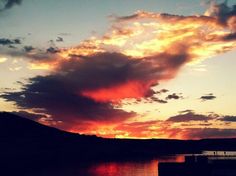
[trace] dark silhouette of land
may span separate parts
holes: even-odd
[[[2,112],[0,115],[0,172],[4,170],[15,172],[29,172],[32,170],[44,167],[55,167],[81,163],[105,160],[142,159],[153,157],[176,154],[189,153],[199,153],[203,150],[236,150],[236,139],[213,139],[191,140],[179,140],[157,139],[140,140],[138,139],[107,139],[94,136],[81,135],[67,132],[43,125],[25,118],[6,112]]]

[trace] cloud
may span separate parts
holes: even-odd
[[[230,7],[227,5],[227,1],[226,1],[222,3],[217,4],[215,1],[211,1],[210,7],[205,13],[206,16],[215,17],[219,22],[220,23],[224,25],[227,25],[227,24],[231,18],[235,18],[236,14],[236,6]],[[229,25],[231,24],[228,24],[228,26]]]
[[[165,125],[161,121],[153,120],[154,121],[139,122],[123,123],[118,125],[113,129],[119,133],[117,134],[113,134],[116,135],[112,137],[123,137],[144,138],[151,138],[154,136],[158,136],[160,137],[164,134],[160,134],[164,132],[165,131],[160,132],[162,131],[157,129],[156,128],[160,127],[163,129]],[[155,128],[156,129],[152,129],[154,126]]]
[[[186,123],[182,123],[181,126],[184,127],[192,127],[197,126],[206,127],[213,126],[213,123],[205,122],[201,123],[203,122],[191,124],[187,122]]]
[[[160,94],[168,92],[170,90],[164,89],[160,89],[162,90],[156,91],[156,94]]]
[[[29,68],[32,69],[44,69],[48,70],[53,68],[57,66],[57,61],[55,60],[55,56],[59,61],[60,57],[55,55],[57,54],[57,48],[51,47],[44,49],[36,48],[30,45],[23,46],[22,48],[19,47],[17,48],[11,45],[7,45],[8,47],[9,48],[4,47],[0,48],[0,52],[2,57],[6,57],[21,58],[27,59],[30,61],[29,64]],[[3,43],[5,44],[9,43],[4,41]]]
[[[185,139],[195,139],[218,138],[235,138],[236,136],[236,129],[228,129],[210,128],[191,128],[187,129],[183,132],[182,137]]]
[[[48,47],[46,51],[49,53],[55,54],[55,53],[59,52],[59,49],[55,47],[49,47],[49,49]]]
[[[5,45],[9,46],[17,44],[21,44],[21,43],[20,39],[14,39],[10,40],[12,39],[0,38],[0,45],[6,46]]]
[[[12,7],[16,5],[20,5],[22,2],[22,0],[0,0],[0,2],[4,4],[4,7],[0,9],[0,11],[1,11],[12,8]]]
[[[124,90],[117,90],[113,96],[112,91],[117,86],[124,83],[122,82],[127,82],[127,86],[129,86],[129,81],[142,81],[143,77],[148,78],[145,72],[150,72],[149,76],[153,75],[148,66],[146,71],[143,67],[139,67],[139,65],[136,61],[133,66],[133,61],[128,60],[125,56],[114,53],[111,54],[100,54],[89,59],[72,60],[61,65],[59,70],[53,74],[46,76],[39,76],[29,79],[30,83],[25,85],[22,91],[5,93],[2,97],[3,97],[9,101],[13,101],[20,107],[26,109],[31,109],[40,108],[45,109],[45,114],[51,115],[54,120],[72,124],[77,121],[113,121],[111,122],[121,121],[134,116],[135,113],[122,110],[114,107],[111,102],[112,97],[116,99],[117,93],[119,97],[126,96],[129,87],[125,87]],[[92,95],[84,95],[86,91],[99,91],[105,87],[103,86],[107,86],[108,92],[110,88],[112,93],[99,97],[95,97]],[[141,94],[145,94],[148,89],[140,92],[136,92],[138,97]],[[114,75],[116,78],[114,81]]]
[[[212,100],[216,98],[216,96],[215,96],[211,93],[200,97],[199,99],[201,99],[203,101]]]
[[[219,118],[219,120],[227,122],[236,122],[236,116],[225,116],[221,118]]]
[[[122,123],[118,125],[112,130],[109,131],[111,132],[109,137],[136,138],[153,138],[186,139],[193,139],[216,138],[231,138],[236,137],[236,129],[232,128],[225,128],[221,129],[217,128],[214,127],[214,124],[210,123],[202,123],[194,124],[200,126],[199,127],[195,128],[193,123],[192,125],[185,124],[187,123],[182,123],[180,127],[173,126],[172,122],[154,120],[152,121],[140,122]]]
[[[169,77],[174,73],[171,72],[172,68],[177,67],[182,64],[182,62],[170,63],[171,67],[169,68],[169,62],[176,58],[184,58],[186,56],[179,56],[165,55],[165,62],[161,56],[146,58],[142,60],[129,57],[119,53],[99,53],[94,55],[78,58],[71,58],[60,63],[60,66],[51,74],[47,76],[38,76],[30,79],[28,84],[24,85],[23,90],[18,92],[8,92],[1,96],[8,101],[13,101],[20,107],[26,109],[42,108],[45,109],[45,113],[51,115],[57,121],[70,122],[71,124],[75,121],[81,120],[86,121],[111,121],[113,122],[126,119],[135,115],[135,113],[125,111],[120,109],[116,109],[113,103],[115,103],[126,98],[134,98],[151,97],[154,93],[151,89],[152,86],[157,84],[157,81]],[[166,71],[171,70],[166,74],[158,75],[162,69]],[[160,62],[157,69],[155,66],[154,62]]]
[[[175,100],[179,99],[183,99],[184,98],[180,95],[178,95],[175,93],[171,94],[169,94],[166,98],[166,100],[175,99]]]
[[[209,116],[198,114],[193,113],[195,112],[186,112],[188,113],[181,114],[174,116],[168,118],[167,121],[176,122],[182,122],[197,121],[206,121],[214,119],[212,118],[214,117],[207,115]]]
[[[169,103],[165,100],[161,99],[157,97],[152,96],[151,98],[150,96],[151,101],[149,102],[153,102],[162,103],[162,104]]]
[[[190,109],[185,110],[179,111],[179,114],[192,113],[194,113],[194,111]]]
[[[110,31],[100,37],[93,37],[80,43],[77,47],[60,49],[53,47],[48,50],[51,54],[57,54],[57,57],[54,57],[54,63],[58,64],[62,58],[67,59],[71,57],[92,55],[101,52],[115,52],[139,59],[158,56],[165,57],[166,53],[178,56],[185,55],[187,59],[181,64],[185,64],[191,62],[199,62],[202,60],[227,51],[232,50],[235,46],[235,34],[232,30],[228,23],[234,24],[231,18],[227,18],[229,21],[227,24],[220,24],[218,18],[221,13],[213,15],[212,9],[207,11],[205,15],[185,16],[174,15],[162,13],[156,13],[141,11],[139,11],[132,15],[123,17],[114,17],[113,23]],[[232,10],[230,10],[228,17],[233,17],[235,16]],[[45,58],[44,64],[52,65],[51,58],[48,63]],[[178,57],[177,59],[173,59],[173,63],[178,61]],[[225,6],[230,9],[233,9],[234,7]],[[176,68],[175,72],[178,72],[179,68]],[[34,57],[28,57],[30,58],[34,61]],[[213,5],[209,8],[211,9]]]
[[[56,42],[63,42],[65,40],[61,37],[57,37]]]
[[[85,80],[95,79],[95,82],[89,82],[84,81],[79,85],[84,86],[80,93],[84,96],[91,98],[97,101],[109,101],[113,100],[118,101],[127,98],[138,98],[149,97],[153,95],[154,93],[151,88],[157,84],[159,80],[165,79],[175,74],[176,73],[171,71],[173,67],[177,67],[183,63],[170,63],[172,66],[169,68],[169,61],[180,58],[184,60],[186,56],[165,55],[165,59],[161,56],[152,57],[143,59],[135,59],[125,55],[117,53],[102,53],[94,55],[80,58],[82,59],[77,58],[72,62],[66,61],[63,70],[64,68],[69,69],[78,70],[81,74],[86,75],[87,79]],[[167,71],[167,73],[160,74],[163,70]],[[158,67],[155,65],[156,63]]]
[[[24,51],[27,53],[33,51],[35,48],[32,46],[24,46]]]

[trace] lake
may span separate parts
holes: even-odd
[[[84,165],[82,168],[81,165],[77,167],[75,166],[67,168],[58,168],[54,170],[44,170],[37,172],[39,173],[34,173],[34,176],[88,176],[158,176],[158,162],[183,162],[184,160],[184,156],[182,155],[179,155],[175,156],[171,156],[163,157],[147,160],[121,161],[103,162],[99,162],[87,165]]]

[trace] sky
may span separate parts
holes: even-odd
[[[218,138],[229,138],[236,137],[236,102],[235,61],[236,47],[236,2],[232,0],[225,1],[181,0],[176,1],[172,0],[131,0],[127,1],[103,0],[84,1],[80,0],[0,0],[0,111],[8,111],[47,125],[75,133],[95,135],[110,138],[162,138],[185,139]]]

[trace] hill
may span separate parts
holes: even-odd
[[[139,158],[144,159],[150,157],[154,157],[164,155],[187,153],[197,153],[203,150],[236,150],[236,139],[213,139],[191,140],[179,140],[157,139],[150,139],[146,140],[136,139],[108,139],[91,136],[82,135],[66,132],[55,128],[49,127],[19,116],[10,113],[2,112],[0,116],[0,167],[7,169],[15,168],[18,170],[25,169],[29,170],[39,167],[48,167],[46,166],[54,167],[76,163],[92,162],[98,160],[106,160],[135,159]]]

